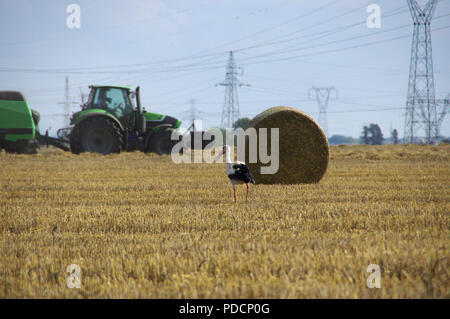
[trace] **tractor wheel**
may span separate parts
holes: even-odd
[[[155,152],[159,154],[160,155],[167,154],[171,154],[171,153],[173,146],[178,142],[176,141],[172,141],[171,138],[172,130],[162,130],[164,131],[157,132],[151,136],[150,136],[149,140],[147,144],[146,151]]]
[[[70,146],[72,153],[77,154],[84,152],[89,152],[105,154],[114,153],[120,153],[123,143],[123,136],[119,127],[112,121],[106,118],[100,117],[96,117],[85,120],[74,128],[70,136]]]

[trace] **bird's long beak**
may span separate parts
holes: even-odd
[[[224,150],[222,150],[214,160],[215,163],[224,153]]]

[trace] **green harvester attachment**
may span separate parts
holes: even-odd
[[[10,152],[23,153],[36,153],[36,147],[35,138],[36,136],[36,130],[39,120],[39,114],[37,111],[31,110],[23,95],[17,91],[0,91],[0,147]]]

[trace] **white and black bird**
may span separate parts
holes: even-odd
[[[248,166],[244,162],[238,161],[232,162],[230,156],[231,150],[229,145],[225,145],[222,150],[215,159],[216,162],[224,153],[226,158],[226,171],[227,175],[231,182],[233,188],[234,194],[234,202],[236,202],[236,185],[245,183],[247,188],[246,193],[246,200],[248,197],[249,186],[248,183],[252,183],[255,184],[255,181],[249,170]]]

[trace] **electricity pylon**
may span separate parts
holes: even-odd
[[[330,87],[325,87],[319,88],[314,86],[308,90],[308,98],[311,98],[311,92],[314,92],[317,103],[319,107],[319,114],[318,121],[327,136],[328,136],[327,117],[327,109],[328,103],[330,99],[331,93],[333,90],[335,93],[335,97],[337,100],[337,91],[334,86]]]
[[[236,66],[234,60],[233,53],[231,50],[226,70],[226,77],[224,81],[215,85],[226,86],[221,122],[221,128],[231,128],[240,115],[239,106],[238,92],[237,88],[243,86],[251,86],[247,84],[241,84],[237,77],[238,73],[237,70],[242,69]]]
[[[187,116],[183,117],[183,120],[188,120],[190,124],[191,123],[187,131],[191,130],[196,132],[197,128],[195,124],[196,124],[196,120],[200,120],[204,119],[199,115],[201,115],[205,112],[199,111],[197,110],[196,106],[197,100],[195,99],[190,99],[189,102],[190,103],[190,107],[189,111],[183,112]]]
[[[408,91],[406,106],[406,112],[404,138],[405,143],[414,143],[418,128],[423,127],[425,131],[426,142],[431,143],[437,132],[438,118],[436,107],[433,68],[430,23],[437,4],[437,0],[431,0],[422,8],[417,4],[416,0],[407,0],[409,8],[414,24],[412,45],[409,76]]]
[[[58,102],[58,104],[63,104],[64,106],[64,128],[65,128],[69,127],[70,123],[71,107],[71,105],[75,105],[79,103],[73,101],[71,95],[70,97],[69,84],[69,78],[67,75],[65,78],[65,101],[63,102]]]
[[[435,132],[436,139],[440,134],[440,129],[443,121],[450,108],[450,95],[449,93],[445,99],[437,99],[436,102],[437,108],[440,109],[440,114],[438,110],[437,118],[437,122],[435,126]]]

